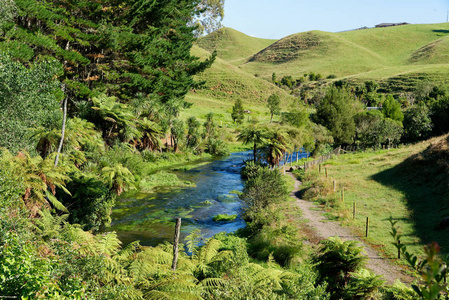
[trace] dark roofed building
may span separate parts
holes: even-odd
[[[406,25],[410,23],[403,22],[401,23],[382,23],[375,26],[376,28],[385,27],[391,27],[393,26]]]

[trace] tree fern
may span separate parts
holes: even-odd
[[[197,255],[198,251],[198,247],[201,237],[201,230],[199,229],[194,229],[185,239],[188,253],[192,255],[191,256],[192,259]]]
[[[57,237],[62,229],[68,217],[68,214],[58,215],[52,215],[49,210],[44,209],[38,214],[41,216],[34,221],[34,227],[38,235],[46,241],[48,241],[53,238]]]
[[[96,246],[97,251],[104,254],[111,256],[116,254],[118,252],[121,242],[118,238],[116,233],[114,232],[110,232],[96,237],[97,241]]]
[[[201,289],[197,285],[197,279],[191,275],[179,275],[167,274],[165,277],[154,282],[150,283],[143,287],[146,291],[143,296],[147,299],[165,299],[163,298],[148,298],[158,295],[165,295],[171,297],[167,299],[203,299],[199,296],[201,295]]]

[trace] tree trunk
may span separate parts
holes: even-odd
[[[67,103],[68,97],[66,96],[63,102],[63,120],[61,134],[61,139],[58,147],[57,154],[55,160],[54,166],[57,167],[59,159],[59,156],[61,152],[65,135],[66,120],[67,112]],[[64,87],[63,90],[64,92]]]
[[[180,233],[181,222],[181,218],[176,218],[175,233],[173,249],[173,254],[172,271],[175,271],[176,269],[178,257],[178,245]]]
[[[256,147],[256,143],[254,143],[253,151],[254,163],[256,163],[256,152],[257,148]]]

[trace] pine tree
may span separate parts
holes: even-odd
[[[242,124],[244,119],[244,111],[242,101],[239,97],[235,102],[231,115],[232,118],[234,122],[235,122],[238,124]]]

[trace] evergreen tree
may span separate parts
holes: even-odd
[[[0,50],[9,50],[14,57],[26,62],[36,60],[42,56],[53,56],[64,65],[64,74],[59,78],[67,87],[67,92],[72,102],[93,97],[100,91],[110,96],[116,96],[123,102],[127,102],[138,94],[151,97],[162,103],[165,109],[176,113],[187,105],[183,99],[188,90],[198,84],[192,77],[212,64],[215,55],[202,62],[190,55],[190,49],[195,38],[195,27],[188,25],[194,16],[203,12],[205,7],[200,5],[200,0],[187,0],[177,1],[171,0],[155,1],[130,0],[120,1],[111,0],[93,1],[58,1],[44,2],[36,0],[16,0],[17,17],[3,25],[4,30],[0,31]]]
[[[277,94],[273,94],[269,96],[268,101],[268,107],[270,110],[271,117],[271,121],[270,121],[271,123],[273,119],[273,115],[277,114],[276,115],[280,114],[281,107],[280,106],[280,98]]]
[[[392,95],[388,95],[386,99],[383,104],[382,111],[382,112],[386,118],[389,118],[402,124],[403,118],[404,120],[404,115],[401,110],[401,106],[399,102],[394,99]]]
[[[242,103],[242,101],[239,97],[235,102],[235,103],[232,110],[231,116],[234,122],[235,122],[238,124],[242,124],[244,119],[244,111]]]
[[[316,118],[317,122],[329,129],[336,145],[346,144],[350,144],[353,142],[353,138],[355,134],[355,124],[353,116],[355,115],[355,103],[351,96],[346,89],[339,89],[334,87],[330,87],[317,109]]]

